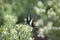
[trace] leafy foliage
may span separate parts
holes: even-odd
[[[32,32],[33,28],[27,25],[23,24],[24,22],[24,17],[25,19],[27,12],[28,14],[31,13],[32,15],[32,16],[35,20],[36,21],[35,24],[36,27],[39,28],[38,32],[38,36],[43,37],[45,36],[43,35],[47,35],[49,39],[47,40],[60,40],[60,34],[59,36],[60,32],[58,31],[60,31],[59,27],[60,29],[60,0],[0,0],[0,40],[28,40],[32,37],[31,34],[32,36],[31,30]]]

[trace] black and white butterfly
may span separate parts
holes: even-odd
[[[25,19],[25,23],[30,26],[35,27],[34,24],[34,20],[31,16],[31,14],[28,14],[26,18]]]

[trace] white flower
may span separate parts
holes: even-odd
[[[37,15],[39,15],[44,12],[45,12],[45,9],[36,7],[34,7],[35,11],[36,11]]]
[[[15,25],[18,27],[20,25]]]
[[[54,21],[59,20],[59,16],[54,16]]]
[[[31,40],[33,40],[33,38],[28,39]]]
[[[58,1],[57,5],[60,7],[60,1]]]
[[[11,33],[13,34],[18,32],[14,29],[11,29]]]
[[[1,37],[5,36],[3,35],[2,33]]]
[[[48,22],[47,26],[50,27],[53,25],[53,22]]]
[[[45,9],[41,9],[40,7],[40,13],[45,12]]]
[[[43,37],[45,37],[44,34],[39,33],[38,36],[39,37],[45,38]]]
[[[52,1],[48,1],[48,5],[50,6],[54,3]]]
[[[53,27],[53,30],[59,30],[59,27]]]
[[[39,14],[40,10],[39,8],[35,7],[34,8],[37,14]]]
[[[42,28],[39,28],[40,33],[41,32],[42,32],[46,31]]]
[[[55,15],[57,14],[53,11],[52,10],[51,15]]]
[[[46,36],[43,35],[40,37],[44,38]]]
[[[39,35],[38,33],[38,37],[41,37],[40,33]]]
[[[36,21],[35,26],[39,26],[39,23],[37,22]]]
[[[7,28],[4,29],[7,30]]]
[[[48,17],[56,16],[56,12],[54,12],[52,8],[49,10],[48,11]]]
[[[13,36],[14,39],[18,37],[17,36],[15,33]]]
[[[44,26],[44,29],[47,30],[48,29],[47,26]]]
[[[45,31],[43,32],[48,33],[49,32],[49,28],[46,26],[44,26]]]
[[[42,19],[39,20],[39,21],[42,26],[44,24]]]
[[[39,19],[35,24],[36,26],[43,25],[44,24],[42,19]]]
[[[7,32],[5,31],[2,32],[5,34],[7,34]]]
[[[14,22],[17,20],[13,19],[13,23]]]
[[[44,4],[40,1],[36,4],[40,7],[44,6],[42,5]]]
[[[7,17],[9,17],[9,15],[4,16]]]
[[[45,30],[44,28],[39,28],[38,35],[38,37],[40,37],[44,38],[44,34]]]

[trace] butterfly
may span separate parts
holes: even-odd
[[[26,24],[30,26],[35,27],[34,20],[31,16],[31,14],[28,14],[25,19],[25,24]]]

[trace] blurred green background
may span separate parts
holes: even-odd
[[[41,28],[44,29],[45,31],[44,31],[44,34],[46,34],[50,38],[48,40],[60,40],[60,0],[0,0],[0,40],[3,40],[4,39],[4,40],[29,40],[30,37],[32,36],[29,35],[29,33],[31,33],[31,30],[27,31],[30,32],[28,33],[29,36],[29,38],[26,38],[26,36],[28,37],[27,35],[25,35],[25,33],[22,34],[19,34],[19,35],[23,35],[24,34],[25,35],[25,37],[22,36],[21,39],[18,39],[19,36],[16,34],[16,36],[17,36],[16,39],[13,39],[11,38],[12,36],[11,35],[13,34],[11,33],[12,31],[11,30],[13,30],[13,29],[16,30],[17,29],[19,32],[23,32],[23,31],[20,31],[20,29],[19,28],[20,28],[20,26],[23,27],[22,29],[24,30],[24,26],[28,26],[24,24],[24,20],[26,18],[27,14],[30,14],[31,13],[32,18],[34,18],[36,24],[35,24],[37,28],[39,28],[39,29]],[[8,34],[8,33],[4,34],[4,31],[6,31],[6,32],[10,30],[10,34]],[[19,27],[18,29],[16,27],[17,24],[20,24],[18,25]],[[27,28],[27,30],[30,28]],[[23,25],[21,26],[21,24]],[[7,28],[7,30],[5,30]],[[51,28],[50,30],[49,28]],[[14,30],[13,32],[15,32]],[[3,35],[3,37],[1,37]],[[9,30],[8,30],[9,27]],[[26,33],[27,34],[27,32]],[[6,35],[8,35],[6,36]],[[46,27],[46,28],[45,27]],[[32,29],[32,28],[31,28]],[[44,28],[45,28],[45,29]],[[26,29],[25,30],[26,30]],[[46,30],[45,29],[46,29]],[[40,32],[40,31],[39,31]],[[14,33],[15,34],[15,33]],[[11,35],[10,35],[11,34]],[[32,35],[32,34],[31,34]],[[10,39],[9,39],[10,38]]]

